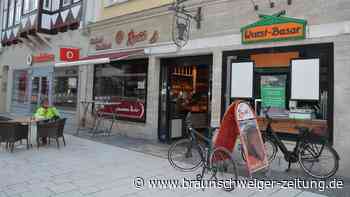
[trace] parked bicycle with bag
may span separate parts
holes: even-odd
[[[289,163],[287,171],[289,171],[292,163],[298,162],[305,173],[315,178],[322,179],[326,179],[332,177],[337,171],[339,167],[339,162],[340,158],[338,154],[334,148],[329,144],[326,138],[317,135],[318,140],[316,142],[315,137],[310,129],[306,127],[297,127],[299,133],[297,137],[296,145],[292,151],[288,150],[286,146],[280,138],[273,129],[271,125],[273,121],[269,114],[270,106],[265,112],[265,116],[268,122],[266,129],[263,136],[265,144],[268,144],[268,146],[264,146],[268,149],[269,155],[269,160],[273,160],[276,156],[278,149],[279,148],[283,154],[285,160]]]

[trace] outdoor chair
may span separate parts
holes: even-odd
[[[40,138],[48,138],[48,144],[50,144],[50,139],[55,139],[57,144],[57,148],[59,148],[60,147],[59,142],[59,138],[62,138],[63,140],[64,145],[66,145],[65,139],[63,133],[64,127],[66,120],[67,119],[59,119],[55,120],[47,121],[43,122],[39,122],[37,126],[37,144],[39,149],[40,144],[39,142]]]
[[[57,135],[56,135],[53,137],[49,136],[49,141],[48,141],[50,144],[50,138],[55,138],[58,146],[59,148],[59,138],[62,138],[64,145],[65,146],[66,146],[66,142],[64,136],[64,134],[63,134],[66,121],[66,118],[62,118],[64,119],[58,119],[56,120],[57,126]]]
[[[26,140],[27,142],[27,150],[29,147],[28,128],[28,126],[26,125],[21,125],[20,123],[12,122],[0,122],[0,143],[6,143],[6,147],[7,149],[10,148],[11,152],[13,152],[15,143],[19,141]]]
[[[0,121],[0,146],[3,143],[5,143],[6,147],[7,150],[9,148],[10,134],[14,129],[15,125],[15,123],[11,123],[2,121],[1,123]]]
[[[38,122],[37,127],[37,147],[39,150],[40,142],[40,138],[50,138],[50,137],[54,138],[58,132],[58,129],[56,121],[48,121],[50,122],[44,121],[40,121],[42,122]],[[58,147],[59,149],[59,146]]]

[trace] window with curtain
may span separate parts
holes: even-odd
[[[24,0],[23,5],[23,13],[26,14],[37,9],[38,4],[38,0]]]
[[[52,0],[52,6],[51,11],[55,11],[59,10],[60,6],[60,0]]]
[[[22,11],[21,13],[22,9],[22,0],[17,0],[16,2],[16,6],[15,19],[15,23],[16,25],[20,23],[21,19]]]
[[[44,0],[43,9],[48,10],[46,11],[51,11],[51,0]]]
[[[3,15],[2,28],[5,29],[6,29],[7,25],[8,13],[8,0],[5,0],[4,3]]]
[[[63,7],[67,6],[71,4],[71,0],[63,0],[62,5]]]
[[[9,10],[8,19],[8,27],[9,27],[13,26],[14,18],[15,5],[15,1],[13,0],[11,1],[10,2]]]

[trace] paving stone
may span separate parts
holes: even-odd
[[[28,191],[21,194],[21,197],[47,197],[51,196],[54,193],[47,189],[36,189],[38,190]]]
[[[146,154],[83,139],[67,135],[66,137],[69,144],[59,150],[54,147],[45,147],[38,150],[36,148],[24,151],[18,151],[9,156],[0,155],[0,160],[6,160],[6,171],[0,171],[0,177],[9,177],[6,179],[0,179],[0,197],[8,194],[12,196],[28,197],[32,196],[43,197],[50,196],[59,197],[64,196],[71,197],[92,196],[90,197],[119,196],[140,196],[193,197],[197,196],[204,197],[211,196],[215,197],[220,196],[224,197],[233,196],[257,196],[270,194],[282,196],[289,194],[298,194],[302,191],[295,190],[287,191],[275,191],[265,190],[259,193],[257,189],[237,189],[229,193],[218,189],[208,189],[203,192],[201,189],[184,189],[180,188],[172,189],[167,189],[151,188],[146,184],[145,189],[139,190],[135,189],[134,180],[137,176],[145,178],[145,184],[151,179],[194,179],[199,170],[195,172],[185,173],[177,171],[171,167],[166,159],[152,156]]]
[[[71,191],[76,189],[79,188],[71,183],[64,183],[62,184],[61,184],[53,186],[48,187],[48,189],[54,192],[55,193],[61,193]]]
[[[71,191],[62,193],[56,195],[52,195],[52,197],[81,197],[85,196],[78,191],[79,190],[73,190],[75,191]]]

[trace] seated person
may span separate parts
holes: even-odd
[[[49,106],[49,102],[48,99],[44,99],[41,103],[41,105],[36,111],[34,115],[34,118],[37,120],[41,120],[46,121],[55,120],[60,118],[60,115],[57,109],[53,106]],[[42,138],[43,145],[47,143],[47,139],[46,138]]]
[[[49,102],[48,99],[44,99],[41,103],[41,105],[36,111],[34,115],[35,119],[38,120],[49,120],[56,119],[60,118],[60,115],[57,109],[53,106],[49,106]]]

